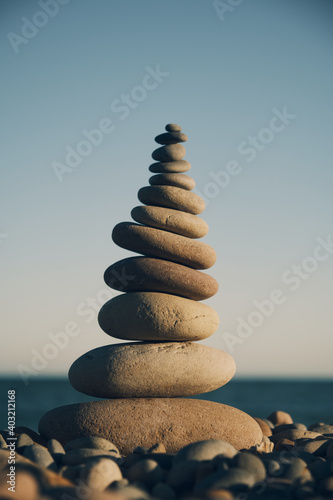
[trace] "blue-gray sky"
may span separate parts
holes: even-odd
[[[208,206],[202,216],[211,228],[204,240],[215,248],[219,260],[209,272],[219,280],[220,292],[207,302],[219,312],[222,326],[204,343],[233,353],[239,375],[286,376],[332,376],[332,280],[333,276],[332,223],[332,100],[333,76],[332,25],[333,9],[330,1],[273,0],[177,1],[65,0],[1,2],[1,49],[2,143],[0,242],[1,265],[2,371],[16,374],[19,365],[43,374],[66,373],[72,361],[85,351],[113,341],[97,327],[96,313],[108,296],[102,274],[108,265],[131,254],[115,246],[109,237],[114,224],[130,218],[130,210],[138,204],[137,190],[148,183],[150,156],[156,146],[153,140],[168,122],[179,123],[189,137],[186,158],[191,163],[197,191],[205,197]],[[76,324],[75,334],[63,341],[63,349],[46,347],[71,322]],[[51,357],[37,368],[33,358],[44,350]],[[105,130],[92,136],[88,133],[100,126]],[[268,317],[257,311],[265,305]],[[84,143],[88,135],[95,145]],[[81,156],[72,154],[78,148]]]

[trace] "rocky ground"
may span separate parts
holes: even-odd
[[[15,477],[8,475],[10,452],[7,447],[7,431],[0,431],[0,498],[22,500],[89,500],[111,500],[180,499],[184,500],[209,499],[241,500],[252,499],[283,499],[318,500],[333,497],[333,424],[316,423],[308,427],[300,423],[293,423],[290,414],[278,411],[264,419],[256,419],[264,434],[263,443],[250,450],[238,451],[226,441],[214,440],[197,442],[183,448],[175,454],[168,453],[163,444],[159,443],[149,449],[141,447],[136,449],[128,456],[121,456],[116,446],[103,438],[97,437],[79,438],[69,442],[64,447],[57,441],[52,439],[47,442],[39,435],[27,428],[16,428],[16,450]],[[8,489],[11,479],[15,481],[15,494]]]

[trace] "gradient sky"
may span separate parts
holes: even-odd
[[[59,333],[72,321],[80,331],[39,373],[44,374],[65,374],[73,360],[91,348],[114,342],[97,326],[96,311],[108,297],[103,279],[104,268],[131,253],[115,246],[109,237],[114,224],[129,219],[130,210],[138,204],[137,189],[148,184],[150,156],[156,145],[153,140],[169,122],[179,123],[188,137],[186,159],[192,163],[191,174],[197,182],[196,190],[207,198],[207,207],[202,216],[211,228],[204,240],[214,247],[219,259],[210,272],[219,280],[220,292],[207,302],[221,314],[221,328],[204,343],[230,352],[230,338],[237,342],[232,346],[239,376],[333,376],[332,296],[333,255],[320,250],[321,263],[312,259],[320,237],[326,242],[332,231],[332,130],[333,100],[332,2],[328,1],[245,0],[219,16],[212,1],[198,0],[169,1],[71,0],[61,5],[53,17],[36,13],[42,10],[37,1],[1,1],[1,70],[2,122],[1,213],[0,224],[2,351],[1,372],[16,374],[18,365],[32,368],[33,349],[41,353],[50,340],[49,335]],[[113,129],[72,171],[64,174],[60,183],[53,169],[54,162],[65,163],[66,147],[75,148],[85,138],[82,131],[95,129],[105,117],[112,121]],[[244,340],[236,332],[240,321],[257,318],[254,302],[267,300],[276,288],[284,301]],[[148,71],[159,66],[164,75],[154,89],[147,90],[145,97],[139,89]],[[117,108],[118,99],[132,92],[140,98],[126,114]],[[213,175],[224,178],[232,160],[238,171],[223,188],[214,184]],[[45,25],[32,32],[23,18]],[[293,265],[301,265],[302,278],[293,278]],[[280,121],[271,119],[281,112],[293,116]],[[248,142],[262,137],[250,153]]]

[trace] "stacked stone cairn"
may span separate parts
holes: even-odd
[[[238,449],[247,449],[261,443],[262,433],[256,421],[241,411],[225,405],[204,400],[183,398],[214,390],[228,383],[235,373],[234,359],[227,353],[195,342],[208,338],[215,332],[219,324],[219,317],[215,310],[201,302],[217,293],[218,285],[215,279],[201,270],[210,268],[215,263],[216,255],[213,247],[197,240],[207,235],[208,227],[205,221],[198,216],[206,208],[203,199],[192,191],[195,181],[185,173],[192,167],[183,159],[186,150],[181,143],[188,140],[177,124],[167,124],[165,132],[154,139],[160,146],[151,154],[155,162],[148,168],[155,174],[149,180],[150,185],[139,190],[138,197],[142,205],[136,207],[130,212],[135,222],[124,222],[115,226],[111,237],[116,245],[141,255],[123,259],[110,266],[105,273],[105,282],[113,289],[124,292],[108,301],[99,312],[99,323],[104,332],[112,337],[129,341],[96,348],[78,358],[69,369],[69,380],[73,387],[84,394],[105,399],[56,408],[43,416],[39,427],[41,435],[47,439],[56,438],[63,444],[80,437],[97,436],[108,439],[117,446],[122,454],[127,455],[138,446],[151,447],[156,443],[162,443],[168,452],[173,453],[193,442],[210,439],[225,440]]]

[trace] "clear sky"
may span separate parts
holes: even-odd
[[[1,267],[2,373],[16,374],[20,365],[44,374],[65,374],[73,360],[89,349],[113,342],[97,325],[96,312],[112,293],[103,282],[103,271],[112,263],[131,254],[113,245],[110,234],[114,224],[129,219],[131,209],[138,204],[137,189],[148,184],[150,156],[156,146],[153,139],[170,122],[179,123],[188,137],[186,159],[191,162],[197,191],[205,197],[208,205],[202,216],[211,228],[204,240],[215,248],[219,260],[209,272],[219,280],[220,292],[207,302],[219,312],[222,326],[205,344],[231,352],[236,359],[238,376],[333,376],[332,293],[333,263],[332,128],[333,100],[332,2],[319,0],[228,0],[217,2],[201,0],[126,0],[53,0],[46,1],[10,0],[1,2],[1,96],[2,100],[0,253]],[[38,358],[45,351],[51,359]],[[55,338],[63,348],[54,348]],[[99,126],[104,132],[90,133]],[[56,335],[66,329],[70,334]]]

